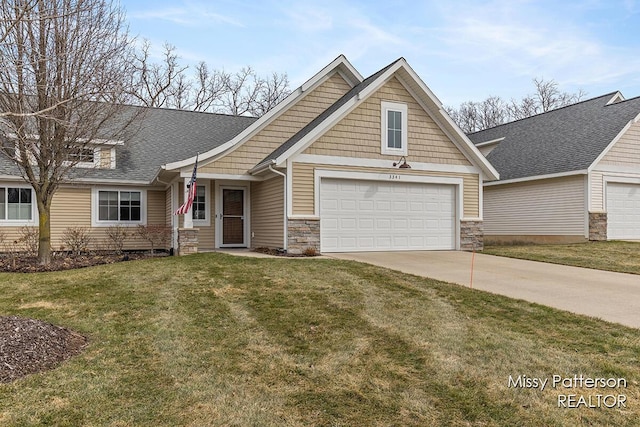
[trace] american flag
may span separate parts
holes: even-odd
[[[174,215],[182,215],[187,214],[190,210],[196,195],[196,191],[197,187],[196,182],[197,167],[198,161],[198,156],[197,154],[192,175],[190,180],[187,185],[188,189],[188,194],[186,199],[182,205],[174,212]]]

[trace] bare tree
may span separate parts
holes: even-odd
[[[561,92],[555,80],[546,81],[535,77],[533,81],[535,88],[534,94],[525,96],[519,101],[513,99],[508,103],[496,96],[492,96],[481,102],[469,101],[461,104],[459,108],[445,107],[451,117],[466,134],[496,126],[513,120],[517,120],[529,117],[581,101],[587,94],[581,90],[576,93]]]
[[[118,138],[126,126],[122,121],[122,103],[131,91],[128,87],[132,49],[122,11],[107,0],[3,0],[0,4],[0,34],[4,34],[4,40],[0,44],[0,110],[3,115],[2,152],[17,165],[24,179],[33,187],[39,216],[39,234],[38,259],[41,264],[49,264],[51,255],[50,212],[52,198],[61,184],[69,180],[77,163],[83,160],[82,154],[100,138]]]
[[[133,103],[150,107],[164,107],[207,112],[213,112],[236,115],[261,116],[274,107],[290,93],[288,75],[275,73],[266,78],[259,76],[249,65],[234,73],[230,73],[223,70],[211,70],[205,62],[201,62],[197,65],[193,76],[189,76],[186,72],[189,67],[180,65],[175,46],[164,44],[161,62],[154,62],[150,43],[146,40],[136,53],[134,62],[135,72],[134,80],[137,85],[137,91],[131,94]]]
[[[163,47],[163,58],[161,63],[153,62],[151,58],[151,45],[149,41],[145,40],[140,49],[136,52],[133,63],[133,66],[135,70],[133,87],[137,89],[131,93],[137,103],[149,107],[166,107],[176,92],[176,84],[180,85],[184,84],[183,73],[188,67],[179,65],[175,47],[167,43]],[[185,87],[180,87],[181,90]],[[182,96],[183,93],[179,90]]]

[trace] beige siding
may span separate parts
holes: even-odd
[[[215,249],[215,182],[211,180],[209,189],[210,205],[210,212],[207,213],[210,215],[210,226],[198,226],[194,225],[194,227],[199,229],[198,235],[199,247],[200,250],[211,250]]]
[[[392,79],[305,150],[304,154],[310,154],[362,158],[397,160],[397,155],[381,155],[381,101],[397,102],[407,104],[408,108],[408,147],[407,156],[409,163],[418,162],[463,165],[471,165],[468,160],[443,132],[405,88],[396,78]]]
[[[111,168],[111,148],[101,148],[100,151],[100,168],[109,169]]]
[[[107,236],[108,227],[91,227],[91,187],[62,187],[54,195],[51,208],[51,244],[54,251],[65,249],[63,237],[66,230],[73,227],[83,227],[88,231],[91,237],[91,249],[108,249],[110,245]],[[157,224],[164,225],[166,220],[165,207],[165,190],[147,190],[147,221],[149,225]],[[124,249],[146,249],[150,246],[136,235],[136,227],[127,227],[128,235]],[[21,237],[21,227],[0,227],[0,232],[4,233],[7,244]],[[0,250],[7,251],[5,244]]]
[[[281,177],[276,177],[263,182],[253,182],[251,185],[251,229],[253,237],[251,246],[255,248],[259,247],[280,248],[284,247],[284,179]]]
[[[172,224],[172,215],[173,215],[171,203],[172,203],[172,191],[171,187],[170,187],[166,189],[165,194],[165,225],[167,226],[171,226]]]
[[[605,209],[604,204],[604,180],[603,173],[598,171],[594,171],[590,173],[591,200],[591,205],[589,210],[592,212],[604,212]]]
[[[586,218],[585,205],[585,176],[581,175],[555,179],[543,180],[508,185],[492,186],[484,187],[484,229],[485,235],[509,235],[513,236],[522,235],[584,235]]]
[[[626,132],[603,158],[600,163],[600,165],[607,165],[630,166],[640,168],[640,122],[639,122],[632,125]]]
[[[244,174],[311,121],[348,91],[350,87],[340,75],[336,73],[329,79],[307,95],[286,111],[272,123],[237,149],[221,159],[198,168],[201,173]]]
[[[314,215],[314,173],[315,169],[366,172],[385,174],[413,175],[439,177],[459,177],[463,178],[463,201],[464,217],[469,218],[475,218],[479,216],[479,178],[478,174],[464,174],[431,172],[414,170],[405,170],[378,168],[356,167],[346,167],[326,165],[319,165],[300,163],[293,163],[293,184],[292,193],[293,199],[292,206],[294,215]]]

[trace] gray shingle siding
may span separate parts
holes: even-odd
[[[611,93],[562,108],[467,135],[474,144],[505,138],[486,157],[499,172],[501,180],[507,180],[544,175],[555,174],[587,169],[613,140],[629,121],[633,120],[640,112],[640,97],[606,105],[616,93]]]

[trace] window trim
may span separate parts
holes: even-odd
[[[211,222],[211,200],[210,181],[206,180],[202,180],[202,182],[196,182],[196,186],[203,186],[205,189],[205,220],[199,219],[192,219],[194,226],[210,226]],[[193,205],[191,210],[193,216]]]
[[[125,187],[92,187],[91,198],[91,223],[92,227],[106,227],[118,225],[125,227],[134,227],[140,225],[146,225],[147,221],[147,192],[145,189]],[[133,192],[140,192],[141,199],[140,216],[140,221],[125,221],[99,220],[99,192],[101,191]],[[117,199],[120,200],[120,194]]]
[[[0,188],[5,188],[5,200],[7,200],[8,194],[7,188],[28,189],[31,191],[31,220],[19,219],[8,219],[8,203],[5,203],[5,219],[0,219],[0,226],[36,226],[38,223],[38,212],[35,192],[31,186],[26,184],[12,183],[1,183]]]
[[[382,101],[381,106],[381,154],[394,155],[407,155],[408,125],[408,105],[394,102]],[[401,112],[401,148],[399,149],[388,147],[388,111]]]

